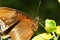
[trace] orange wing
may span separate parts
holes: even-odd
[[[30,39],[32,36],[34,32],[32,31],[37,31],[38,25],[38,21],[35,21],[35,20],[31,18],[23,12],[21,12],[21,11],[10,8],[6,7],[0,7],[0,19],[1,17],[0,21],[1,20],[4,22],[5,26],[4,30],[6,28],[7,28],[9,29],[4,32],[6,36],[7,35],[10,35],[11,39],[12,40],[30,40]],[[16,25],[15,23],[15,27],[13,23],[17,21],[19,21]],[[12,25],[11,26],[11,24],[12,24]],[[7,26],[6,27],[6,25],[7,25]],[[3,26],[2,25],[2,27],[3,27]],[[11,28],[12,27],[14,28]],[[3,30],[3,29],[2,28],[2,30]],[[9,30],[10,30],[10,31],[9,32]],[[6,32],[8,33],[5,33]],[[4,35],[4,34],[3,33],[3,35]]]

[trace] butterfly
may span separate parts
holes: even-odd
[[[29,16],[25,13],[21,11],[11,8],[7,7],[0,7],[0,33],[3,39],[4,38],[10,38],[10,40],[30,40],[34,33],[34,31],[37,31],[38,27],[38,20],[36,19],[34,19]]]

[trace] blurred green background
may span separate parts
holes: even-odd
[[[60,3],[57,1],[59,0],[0,0],[0,6],[3,7],[9,7],[20,10],[21,11],[25,12],[29,15],[34,18],[35,16],[36,18],[36,14],[39,3],[39,1],[41,1],[41,2],[37,16],[41,17],[40,18],[40,21],[43,25],[46,18],[47,19],[52,19],[56,21],[57,25],[60,25]],[[41,26],[40,24],[37,32],[40,33],[45,31],[43,29],[45,28],[41,27]]]

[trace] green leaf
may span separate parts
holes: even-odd
[[[60,3],[60,0],[57,1]]]
[[[57,26],[56,29],[55,33],[56,32],[59,36],[60,34],[60,26]]]
[[[49,33],[43,33],[41,34],[40,34],[34,37],[32,40],[49,40],[54,37]]]
[[[54,32],[56,29],[56,22],[54,20],[46,19],[45,24],[45,30],[48,32]]]

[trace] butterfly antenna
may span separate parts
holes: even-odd
[[[40,0],[38,5],[36,13],[36,18],[38,15],[39,9],[41,4],[41,0]],[[44,26],[40,21],[39,23],[43,28]]]
[[[37,17],[38,15],[39,9],[41,4],[41,0],[40,0],[37,8],[36,15]]]

